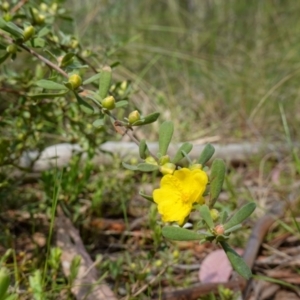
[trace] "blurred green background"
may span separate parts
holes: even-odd
[[[282,102],[287,115],[292,135],[296,140],[300,117],[299,108],[300,43],[299,39],[300,21],[299,16],[300,2],[291,0],[281,1],[248,1],[230,0],[182,1],[178,0],[150,1],[131,0],[125,1],[84,0],[86,1],[70,1],[70,7],[74,10],[78,35],[82,44],[103,52],[108,62],[119,61],[122,65],[116,73],[132,80],[138,90],[133,99],[139,105],[150,111],[153,106],[162,112],[162,118],[177,120],[177,137],[184,140],[200,138],[204,136],[220,135],[224,141],[239,139],[279,140],[283,138],[278,103]]]

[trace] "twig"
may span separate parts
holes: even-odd
[[[28,0],[23,0],[19,1],[11,10],[10,13],[13,14],[17,12],[27,1],[28,3]]]
[[[67,73],[59,67],[47,59],[30,48],[23,44],[20,44],[19,46],[31,54],[36,57],[47,65],[51,68],[53,69],[62,75],[67,78],[69,77]]]

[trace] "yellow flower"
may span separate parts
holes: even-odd
[[[202,196],[206,188],[208,181],[207,175],[204,171],[199,169],[192,170],[185,168],[183,168],[174,172],[173,175],[168,174],[162,177],[159,189],[154,190],[153,194],[154,202],[158,204],[158,210],[161,215],[164,222],[178,222],[179,226],[183,224],[186,218],[190,213],[194,203],[205,203]]]

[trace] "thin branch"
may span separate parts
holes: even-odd
[[[16,4],[11,10],[10,13],[13,14],[17,12],[27,1],[28,3],[28,0],[22,0]]]
[[[62,75],[67,78],[70,76],[66,73],[66,72],[56,65],[47,59],[30,48],[23,44],[19,45],[19,46],[31,54],[36,57],[47,65],[51,68],[55,70]]]

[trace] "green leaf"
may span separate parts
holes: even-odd
[[[182,144],[177,151],[174,158],[170,161],[175,164],[177,163],[185,157],[184,153],[187,154],[192,150],[193,146],[191,143],[186,142]]]
[[[151,172],[155,171],[159,169],[159,167],[160,166],[151,164],[145,163],[141,163],[137,165],[138,170],[140,171],[147,172]]]
[[[42,28],[38,33],[37,35],[40,39],[41,38],[47,35],[50,31],[51,30],[47,27]]]
[[[232,216],[228,222],[224,224],[224,229],[227,230],[241,223],[252,214],[256,207],[256,204],[253,202],[249,202],[243,206]]]
[[[211,168],[210,181],[210,195],[209,206],[211,209],[214,205],[221,192],[225,176],[226,169],[224,161],[221,159],[215,159],[213,163]]]
[[[105,66],[101,71],[100,75],[99,92],[101,99],[104,99],[108,94],[111,84],[112,75],[112,71],[110,67],[109,66]]]
[[[117,108],[124,107],[128,105],[128,101],[124,100],[120,101],[119,101],[115,103],[115,107]]]
[[[57,83],[53,81],[49,80],[41,79],[43,80],[39,80],[35,83],[36,85],[45,89],[52,90],[66,90],[66,87],[62,84]]]
[[[226,210],[225,210],[221,213],[220,220],[221,224],[224,224],[226,221],[228,217],[228,214]]]
[[[81,110],[88,114],[93,114],[94,112],[94,108],[81,98],[78,94],[74,92],[74,94],[76,98],[78,103]]]
[[[214,223],[210,213],[209,207],[206,205],[201,205],[198,209],[201,215],[201,216],[209,228],[210,229],[212,229],[214,227]]]
[[[160,114],[161,113],[156,112],[151,114],[150,114],[133,123],[131,126],[139,126],[149,124],[155,122],[158,118]]]
[[[92,125],[97,128],[99,128],[103,126],[104,126],[105,122],[104,118],[100,118],[100,119],[95,120]]]
[[[1,267],[0,272],[0,300],[5,299],[5,296],[8,290],[10,283],[10,278],[8,269],[4,268],[6,267]]]
[[[139,195],[140,195],[144,198],[149,201],[154,202],[153,197],[151,195],[147,195],[145,194],[141,191],[139,191]]]
[[[166,155],[167,153],[168,148],[172,138],[174,130],[174,127],[173,122],[169,121],[166,121],[162,123],[159,129],[159,154],[162,156]]]
[[[68,53],[65,55],[64,56],[61,61],[60,64],[61,67],[65,67],[66,66],[72,62],[73,58],[75,55],[75,53],[71,52],[69,53]]]
[[[149,151],[147,146],[146,141],[147,140],[143,139],[140,141],[139,148],[139,154],[142,159],[147,159],[145,158],[149,155]]]
[[[162,235],[166,238],[173,240],[181,241],[185,241],[200,240],[204,238],[206,236],[202,235],[201,235],[195,232],[194,231],[179,227],[170,226],[166,226],[162,228]]]
[[[123,167],[129,170],[137,171],[138,169],[139,168],[135,165],[131,165],[124,162],[122,162]]]
[[[207,144],[204,148],[198,159],[198,163],[202,164],[203,166],[210,160],[213,155],[215,151],[215,149],[211,144]]]
[[[42,38],[35,38],[31,40],[32,46],[35,48],[44,48],[45,46],[45,40]]]
[[[234,270],[240,275],[247,280],[251,278],[252,277],[252,273],[251,270],[245,262],[242,257],[240,257],[238,253],[231,248],[226,242],[222,241],[220,243],[228,258]]]
[[[59,93],[49,93],[33,94],[28,94],[27,96],[32,98],[33,99],[37,99],[50,98],[54,98],[59,97],[64,95],[69,92],[67,90]]]
[[[96,74],[85,80],[82,84],[83,85],[89,84],[97,80],[99,80],[99,79],[101,75],[101,73],[97,73],[99,74]]]
[[[8,58],[10,54],[9,53],[5,53],[1,58],[0,56],[0,64],[1,64]]]
[[[240,229],[241,227],[242,229],[242,225],[241,224],[237,224],[239,225],[236,225],[224,231],[224,234],[227,235],[230,233]]]
[[[7,22],[2,18],[0,18],[0,28],[5,31],[9,33],[14,36],[14,37],[19,39],[23,39],[23,30],[21,30],[18,26],[11,22]]]

